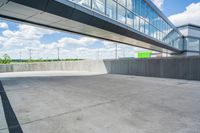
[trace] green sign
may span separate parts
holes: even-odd
[[[150,58],[152,53],[151,51],[147,51],[145,52],[141,52],[137,53],[137,58]]]

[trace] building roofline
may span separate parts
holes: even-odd
[[[200,30],[200,25],[197,25],[189,23],[190,24],[185,24],[177,27],[177,28],[181,28],[189,26],[192,27],[199,28]]]

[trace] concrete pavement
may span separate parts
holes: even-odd
[[[94,73],[68,72],[28,72],[24,73],[20,73],[4,74],[0,76],[4,88],[17,118],[24,133],[200,133],[200,82],[194,81],[153,78],[133,76],[105,74],[106,75],[95,75]],[[7,133],[8,131],[5,120],[5,118],[0,123],[0,133]],[[0,118],[5,117],[2,110],[2,105],[0,102]]]

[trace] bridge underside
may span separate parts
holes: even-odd
[[[80,6],[67,1],[63,2],[57,2],[62,0],[44,0],[40,1],[34,0],[4,0],[4,2],[0,2],[0,15],[1,17],[14,20],[32,24],[42,26],[59,30],[71,32],[85,35],[99,38],[135,46],[149,49],[162,52],[169,53],[179,53],[180,51],[167,45],[152,38],[139,33],[128,27],[118,22],[108,18],[95,12]]]

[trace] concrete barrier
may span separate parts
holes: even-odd
[[[84,60],[82,61],[67,61],[53,62],[49,62],[33,63],[15,64],[0,65],[0,73],[7,72],[16,72],[33,71],[49,71],[53,70],[64,71],[86,71],[100,73],[107,73],[108,71],[104,64],[104,61],[102,60]],[[108,63],[109,65],[109,62]]]
[[[156,77],[169,78],[183,79],[192,80],[200,80],[200,57],[175,57],[171,58],[164,58],[156,59],[158,58],[148,59],[131,59],[109,60],[92,60],[72,61],[50,62],[37,63],[23,64],[18,64],[0,65],[0,72],[13,72],[34,71],[49,71],[53,70],[74,71],[85,71],[103,74],[107,73],[116,74],[122,74],[144,76]]]

